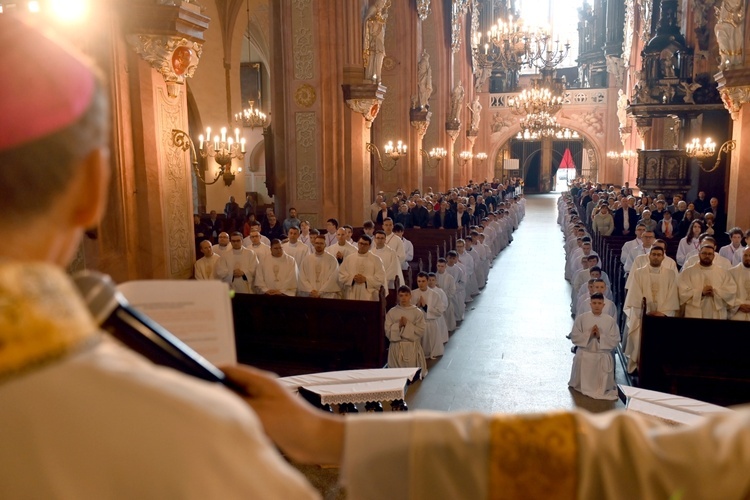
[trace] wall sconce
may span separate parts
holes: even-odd
[[[606,154],[607,158],[611,160],[624,160],[628,161],[633,158],[637,157],[637,153],[631,150],[625,150],[621,152],[611,151]]]
[[[728,153],[736,148],[736,140],[729,140],[723,143],[719,150],[716,160],[712,168],[706,170],[703,166],[703,160],[716,154],[716,143],[709,138],[705,139],[704,144],[701,145],[699,138],[695,138],[685,146],[686,155],[690,158],[695,158],[701,170],[708,173],[712,172],[718,168],[720,163],[722,153]]]
[[[384,147],[384,155],[392,161],[390,168],[386,168],[383,163],[380,151],[374,143],[367,143],[366,146],[367,151],[376,155],[379,166],[385,171],[390,171],[394,169],[399,159],[407,154],[407,147],[400,139],[394,147],[393,141],[389,141]]]
[[[172,129],[172,140],[175,146],[185,151],[190,150],[192,154],[192,165],[199,180],[207,185],[212,185],[222,178],[226,186],[230,186],[235,179],[235,175],[232,171],[231,164],[233,159],[243,160],[245,153],[245,139],[239,137],[239,129],[235,129],[235,137],[227,137],[226,128],[221,128],[221,136],[216,135],[211,142],[210,137],[210,126],[206,131],[208,139],[204,139],[203,135],[199,135],[199,152],[202,158],[213,158],[220,167],[212,181],[207,181],[198,168],[197,156],[193,141],[186,132],[176,129]],[[241,171],[241,166],[237,171]]]
[[[487,153],[481,152],[474,155],[474,159],[478,160],[480,163],[487,159],[488,157]]]
[[[425,157],[428,168],[432,169],[437,167],[441,160],[447,156],[447,151],[443,148],[432,148],[429,153],[423,149],[420,149],[420,153]],[[431,160],[435,160],[434,165]]]
[[[460,153],[455,157],[460,167],[463,167],[468,161],[472,159],[474,155],[473,155],[471,151],[463,151]]]

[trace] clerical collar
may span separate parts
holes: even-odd
[[[9,261],[0,263],[0,380],[13,376],[54,361],[98,342],[100,338],[99,330],[84,303],[67,276],[57,267],[44,263],[24,263]]]

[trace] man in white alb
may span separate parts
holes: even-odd
[[[383,230],[385,231],[386,239],[386,245],[390,247],[397,255],[399,262],[399,268],[406,260],[406,255],[404,245],[402,239],[393,232],[394,226],[394,221],[390,218],[386,218],[383,223]]]
[[[213,253],[223,256],[226,253],[230,252],[232,249],[230,242],[230,238],[229,234],[225,232],[221,232],[218,236],[218,243],[212,246]]]
[[[735,281],[737,288],[735,299],[729,311],[729,319],[739,321],[750,321],[750,247],[744,249],[742,256],[742,262],[730,269],[729,273]]]
[[[448,318],[450,303],[446,293],[438,286],[437,275],[436,273],[430,272],[428,274],[428,285],[429,289],[435,292],[440,296],[443,306],[443,311],[442,318],[446,327],[444,333],[444,343],[448,342],[449,338]]]
[[[250,240],[250,245],[246,247],[250,249],[255,253],[257,258],[260,263],[267,257],[271,254],[270,246],[262,242],[262,237],[259,230],[255,229],[250,232],[249,236],[244,241]]]
[[[735,282],[726,270],[714,264],[715,251],[713,246],[709,244],[703,244],[699,250],[699,263],[683,270],[678,279],[678,286],[680,301],[685,307],[684,317],[689,318],[718,319],[727,319],[727,310],[733,303],[737,287]]]
[[[456,294],[457,294],[455,278],[446,271],[447,267],[446,259],[439,257],[437,264],[437,271],[436,276],[437,286],[445,293],[448,298],[448,306],[444,315],[449,332],[453,331],[457,328],[456,317],[456,305],[457,301]]]
[[[426,358],[433,359],[444,354],[444,343],[448,341],[448,332],[443,317],[443,313],[445,309],[439,294],[429,288],[427,272],[419,272],[417,279],[417,284],[418,288],[412,290],[411,303],[424,311],[426,324],[426,331],[421,341]]]
[[[316,235],[314,239],[314,253],[306,256],[303,260],[302,264],[299,268],[298,296],[308,296],[316,298],[341,298],[341,289],[338,280],[338,270],[339,266],[336,258],[325,251],[326,243],[324,235]]]
[[[408,270],[409,264],[414,258],[414,248],[413,243],[404,237],[404,232],[405,230],[402,224],[398,223],[394,225],[394,232],[402,241],[404,246],[405,256],[405,260],[401,263],[401,267],[402,271]]]
[[[387,289],[394,289],[395,278],[399,278],[399,287],[404,284],[404,280],[403,275],[397,255],[391,248],[386,245],[386,236],[384,230],[376,230],[374,237],[375,246],[371,249],[371,253],[377,256],[381,259],[386,275]]]
[[[591,298],[591,311],[580,314],[575,320],[571,337],[572,341],[578,348],[575,354],[569,384],[571,388],[595,399],[617,400],[618,396],[614,381],[614,361],[612,353],[620,339],[619,329],[615,320],[610,316],[602,313],[604,305],[604,297],[600,294],[593,294]]]
[[[649,265],[632,270],[628,279],[630,284],[628,289],[623,308],[627,318],[627,336],[625,344],[625,354],[628,359],[628,372],[632,373],[637,369],[639,359],[642,315],[642,300],[646,299],[647,315],[675,317],[680,307],[676,271],[666,268],[662,265],[665,257],[665,251],[661,246],[653,245],[649,253]]]
[[[217,262],[221,259],[220,255],[213,252],[212,246],[209,240],[203,240],[200,244],[200,249],[203,255],[194,265],[194,273],[195,279],[200,280],[216,279],[214,272],[215,267]]]
[[[421,342],[426,330],[425,314],[422,310],[411,303],[411,292],[408,286],[401,286],[398,291],[397,298],[397,305],[389,310],[385,318],[385,333],[390,342],[388,350],[388,368],[395,368],[416,367],[421,369],[421,379],[427,374],[427,365]]]
[[[259,264],[255,282],[256,289],[259,294],[295,296],[297,291],[297,265],[293,257],[286,254],[283,250],[281,242],[278,238],[271,240],[271,255],[265,259]]]
[[[453,250],[448,252],[446,260],[447,265],[446,270],[454,279],[456,287],[456,293],[451,297],[454,301],[454,310],[456,321],[462,321],[465,315],[466,301],[466,271],[464,265],[458,261],[458,256],[457,252]]]
[[[363,300],[378,301],[380,287],[386,284],[385,273],[382,260],[370,252],[372,240],[368,235],[362,235],[358,241],[358,252],[347,256],[339,267],[339,282],[342,288],[344,298],[351,300]]]
[[[298,266],[300,266],[303,260],[310,252],[309,247],[299,241],[300,232],[299,228],[295,226],[291,226],[288,231],[288,241],[282,243],[282,247],[285,253],[293,257]]]
[[[328,245],[325,251],[335,257],[339,265],[347,256],[357,252],[357,248],[347,242],[346,231],[342,226],[335,231],[336,242],[331,245]]]
[[[233,232],[230,238],[232,250],[224,254],[216,264],[214,272],[217,278],[229,284],[232,289],[237,293],[252,294],[253,290],[252,286],[255,278],[258,262],[255,252],[242,246],[242,233],[238,232]]]

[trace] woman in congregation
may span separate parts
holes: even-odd
[[[691,256],[698,253],[699,247],[699,236],[705,231],[705,227],[702,221],[698,220],[693,220],[689,227],[687,235],[680,240],[676,256],[676,261],[679,266],[682,267],[687,259]]]

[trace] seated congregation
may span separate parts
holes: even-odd
[[[419,367],[423,378],[427,373],[427,360],[443,356],[445,342],[465,317],[466,306],[485,286],[493,260],[512,240],[512,234],[525,214],[525,198],[499,183],[472,184],[441,194],[399,193],[392,201],[397,207],[385,214],[374,209],[383,204],[381,193],[373,204],[372,217],[360,227],[340,224],[337,219],[328,219],[325,230],[312,229],[309,222],[297,219],[294,208],[283,222],[272,216],[273,222],[283,231],[277,239],[252,217],[247,223],[247,237],[240,231],[216,233],[216,245],[210,236],[198,243],[202,256],[195,264],[195,279],[220,279],[234,291],[233,309],[238,360],[286,375],[361,368],[396,367]],[[196,215],[196,235],[213,235]]]
[[[703,190],[693,203],[688,204],[677,195],[668,207],[662,194],[653,201],[647,196],[635,197],[627,187],[619,190],[578,180],[560,197],[558,222],[565,236],[566,266],[565,277],[572,285],[571,310],[575,323],[571,336],[576,354],[570,386],[586,395],[597,398],[617,398],[614,383],[615,355],[618,350],[623,355],[630,381],[644,387],[724,403],[750,402],[750,373],[732,361],[731,347],[733,339],[739,339],[741,327],[734,321],[750,321],[750,231],[735,227],[726,231],[726,221],[715,197],[706,202]],[[706,342],[683,343],[715,331],[725,340],[715,349]],[[729,388],[730,384],[742,390],[730,397],[715,395],[715,391]],[[697,319],[718,321],[700,323]],[[650,351],[642,354],[643,344]]]

